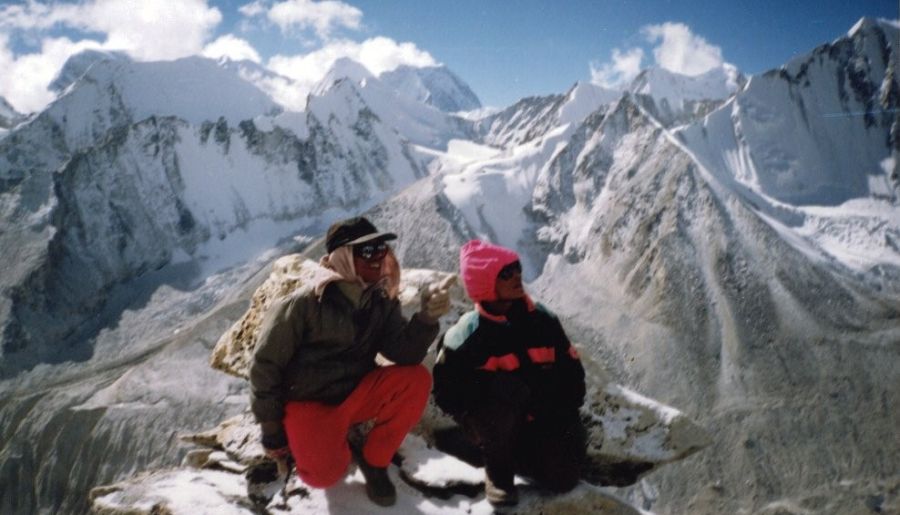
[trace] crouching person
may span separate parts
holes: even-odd
[[[584,370],[557,317],[541,305],[536,305],[523,290],[520,261],[517,254],[509,249],[474,240],[461,247],[460,268],[467,295],[474,301],[476,309],[466,314],[442,336],[434,369],[434,394],[437,405],[454,418],[482,453],[486,470],[485,491],[488,501],[495,506],[515,505],[519,500],[514,480],[515,473],[530,478],[540,487],[555,493],[571,490],[578,482],[586,450],[586,432],[578,413],[585,394]]]
[[[367,496],[375,503],[386,507],[396,502],[396,490],[387,473],[387,467],[406,434],[420,418],[430,392],[432,376],[420,363],[439,331],[438,318],[449,310],[449,295],[443,290],[422,298],[422,309],[408,321],[402,316],[398,298],[400,267],[387,241],[397,238],[393,233],[379,232],[366,218],[354,218],[331,225],[326,236],[326,255],[314,283],[303,287],[271,308],[264,320],[250,370],[251,408],[262,429],[262,443],[268,455],[281,460],[292,454],[299,477],[310,487],[326,488],[341,480],[353,456],[365,478]],[[365,442],[355,445],[347,441],[349,426],[374,419],[374,425]],[[379,354],[395,363],[391,366],[377,367],[375,357]]]

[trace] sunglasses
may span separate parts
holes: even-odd
[[[367,261],[373,261],[383,259],[389,250],[389,246],[384,242],[368,243],[353,246],[353,253],[355,257],[361,258]]]
[[[521,262],[517,261],[502,268],[498,274],[498,278],[502,280],[508,280],[512,278],[517,274],[521,274],[522,270]]]

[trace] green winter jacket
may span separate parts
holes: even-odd
[[[375,357],[379,352],[386,358],[400,365],[413,365],[421,362],[438,333],[439,324],[426,324],[415,314],[409,322],[402,315],[399,301],[389,299],[380,287],[371,287],[365,290],[359,285],[344,281],[328,284],[319,300],[311,287],[303,287],[296,293],[272,306],[264,318],[249,375],[251,387],[251,409],[258,422],[281,422],[286,401],[317,401],[329,404],[339,404],[352,392],[365,375],[376,368]]]

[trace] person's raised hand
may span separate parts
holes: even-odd
[[[449,289],[456,283],[457,277],[454,273],[445,278],[439,283],[433,283],[424,288],[421,297],[421,307],[419,313],[420,318],[427,323],[436,324],[440,318],[450,310],[450,298]]]

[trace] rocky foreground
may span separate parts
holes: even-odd
[[[339,486],[324,491],[307,487],[294,475],[280,475],[259,444],[258,428],[248,411],[203,433],[184,435],[181,439],[196,448],[188,453],[181,469],[146,471],[126,481],[96,488],[91,492],[92,511],[103,514],[168,513],[303,513],[315,512],[348,513],[372,510],[361,486],[362,476],[354,469]],[[711,443],[707,433],[677,410],[644,397],[606,379],[606,373],[588,356],[583,356],[590,390],[582,415],[590,432],[589,459],[582,485],[564,496],[544,497],[523,482],[523,499],[517,511],[532,513],[587,513],[634,514],[643,512],[617,496],[612,487],[631,486],[661,465],[686,458]],[[483,496],[483,470],[459,436],[452,421],[430,404],[421,421],[398,452],[390,472],[399,486],[398,510],[406,512],[439,513],[453,512],[490,513],[492,509]],[[271,275],[256,291],[247,312],[220,339],[211,356],[211,367],[245,379],[261,316],[274,300],[288,294],[310,277],[314,263],[296,254],[275,261]],[[400,299],[408,316],[417,309],[420,289],[448,275],[428,270],[409,270],[404,273]],[[459,286],[454,286],[452,313],[443,320],[444,329],[472,307]],[[650,510],[656,495],[648,483],[641,483],[639,505]]]

